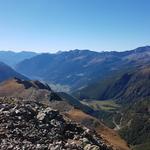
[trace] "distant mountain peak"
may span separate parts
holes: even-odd
[[[25,59],[30,58],[37,55],[38,54],[34,52],[24,51],[19,52],[9,51],[0,51],[0,61],[1,61],[11,66],[12,67],[13,67],[18,63],[21,61],[23,61]]]

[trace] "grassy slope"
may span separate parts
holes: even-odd
[[[121,106],[114,101],[112,100],[102,100],[104,101],[100,100],[102,101],[98,100],[83,100],[85,101],[80,101],[83,103],[89,106],[95,110],[99,111],[99,119],[101,119],[101,121],[105,123],[108,127],[113,128],[115,128],[115,124],[113,122],[113,118],[114,116],[116,121],[116,116],[120,115],[119,114],[119,111],[121,107]],[[120,121],[120,118],[119,119]]]
[[[150,140],[150,119],[149,121],[150,115],[150,97],[144,97],[144,92],[148,95],[149,91],[148,90],[149,84],[149,79],[148,81],[150,69],[145,69],[140,72],[137,72],[132,79],[132,81],[137,80],[136,84],[131,85],[129,89],[125,90],[125,94],[129,93],[129,95],[133,92],[136,98],[137,96],[135,92],[138,87],[139,94],[142,93],[139,96],[139,99],[134,100],[133,99],[131,104],[127,105],[120,106],[113,101],[107,100],[103,101],[93,100],[84,100],[83,103],[88,105],[97,110],[100,110],[101,114],[101,118],[108,126],[113,128],[114,127],[113,122],[113,117],[117,123],[118,124],[119,124],[121,128],[119,131],[120,135],[131,145],[133,145],[133,149],[136,150],[149,150]],[[121,124],[120,124],[120,120],[121,120]],[[144,89],[146,90],[141,90]]]
[[[101,116],[100,115],[101,118],[109,127],[114,128],[113,118],[114,118],[116,123],[120,125],[121,128],[119,131],[120,135],[133,147],[133,150],[149,150],[150,140],[150,119],[149,121],[150,115],[150,111],[149,113],[150,107],[150,99],[149,97],[146,99],[144,99],[138,102],[125,107],[121,109],[121,106],[120,106],[113,101],[109,100],[110,101],[83,101],[83,103],[88,105],[97,110],[100,110]],[[121,124],[120,124],[121,116],[122,118]],[[123,116],[120,115],[122,114]]]
[[[117,99],[119,99],[117,101],[123,106],[118,110],[113,109],[112,104],[110,101],[102,102],[98,102],[94,100],[93,102],[89,101],[88,102],[90,106],[101,111],[101,118],[108,126],[113,128],[114,127],[112,123],[113,119],[114,119],[116,123],[120,125],[121,128],[120,133],[123,138],[131,145],[134,145],[134,149],[135,149],[139,150],[142,146],[142,150],[147,148],[149,143],[149,142],[146,141],[150,139],[150,119],[149,121],[150,115],[150,111],[149,113],[150,107],[150,73],[150,66],[146,65],[148,66],[143,66],[139,68],[135,71],[126,73],[122,76],[120,76],[119,80],[112,79],[114,78],[109,78],[109,79],[107,83],[108,84],[101,84],[106,82],[107,81],[103,81],[99,84],[95,86],[97,87],[92,86],[85,90],[85,94],[89,95],[94,92],[98,95],[94,95],[97,99],[99,94],[101,99],[101,96],[107,98],[103,95],[108,95],[108,98]],[[109,87],[110,88],[106,88],[106,85]],[[89,92],[90,89],[93,90]],[[101,89],[105,89],[106,90],[101,90]],[[81,93],[79,94],[82,94],[82,90]],[[87,98],[88,100],[88,95]]]
[[[118,149],[119,150],[129,150],[129,147],[128,147],[126,142],[120,138],[120,136],[113,130],[109,128],[108,128],[99,121],[96,119],[86,114],[79,110],[75,109],[74,109],[70,111],[66,114],[71,120],[72,120],[76,121],[90,128],[92,128],[96,130],[99,135],[103,137],[103,139],[105,139],[109,144],[113,145],[113,147]]]
[[[133,150],[149,150],[150,148],[150,141],[148,142],[143,144],[137,145],[133,147]]]
[[[104,100],[106,101],[98,100],[90,100],[92,101],[87,100],[89,101],[81,101],[82,103],[87,105],[91,107],[96,110],[97,110],[112,111],[118,109],[120,106],[119,105],[114,102],[116,101],[110,100]]]
[[[120,131],[119,131],[121,136],[126,140],[127,140],[128,143],[132,145],[137,145],[137,150],[140,145],[142,145],[140,146],[150,143],[150,97],[147,98],[138,102],[133,105],[131,105],[127,108],[125,109],[123,113],[124,115],[122,121],[122,127]],[[143,149],[145,148],[144,146]],[[135,148],[136,150],[136,147]]]

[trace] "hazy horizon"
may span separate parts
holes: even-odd
[[[0,28],[0,50],[8,51],[9,50],[18,52],[19,51],[23,51],[46,52],[53,53],[59,51],[66,51],[76,49],[88,49],[94,51],[122,51],[134,49],[141,46],[150,45],[150,29],[149,31],[150,22],[149,18],[150,12],[149,6],[150,2],[149,0],[132,0],[112,0],[114,1],[106,0],[78,0],[74,1],[68,0],[43,0],[45,1],[37,0],[28,0],[24,1],[16,0],[11,1],[7,0],[2,0],[0,7],[0,17],[1,21]]]
[[[65,50],[51,51],[41,51],[27,50],[19,50],[21,51],[13,50],[0,50],[0,52],[4,51],[5,52],[13,52],[18,53],[23,52],[27,52],[40,53],[38,54],[43,53],[52,53],[53,54],[61,52],[66,52],[76,50],[87,50],[97,52],[109,52],[113,51],[118,52],[130,51],[140,47],[143,47],[150,46],[150,45],[143,45],[145,46],[141,46],[130,49],[122,50],[123,51],[111,50],[105,50],[97,51],[99,50],[95,51],[97,50],[87,49],[73,49]]]

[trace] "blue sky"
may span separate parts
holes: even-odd
[[[54,52],[59,50],[82,49],[89,49],[98,51],[115,50],[121,51],[135,48],[139,46],[150,45],[150,0],[0,0],[0,50],[9,50],[20,51],[25,50],[30,51],[45,52],[43,51]]]

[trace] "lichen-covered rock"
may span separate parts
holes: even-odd
[[[107,145],[102,142],[100,137],[97,136],[96,133],[80,125],[70,121],[69,119],[65,119],[57,110],[54,110],[42,104],[31,101],[20,101],[14,100],[10,101],[6,98],[0,98],[0,149],[3,150],[66,150],[111,150],[111,148],[108,148]]]

